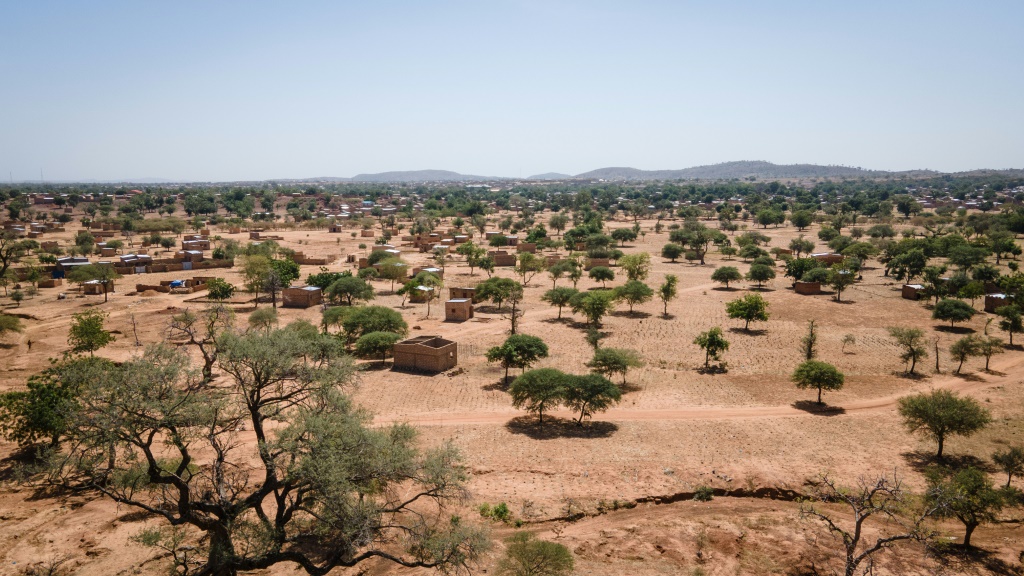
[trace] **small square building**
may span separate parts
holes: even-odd
[[[474,317],[474,313],[473,304],[471,299],[450,299],[445,302],[445,321],[455,321],[459,322],[466,321]]]
[[[458,359],[458,343],[433,335],[435,336],[420,336],[397,343],[393,346],[394,367],[400,369],[429,372],[441,372],[456,367]]]
[[[290,308],[308,308],[320,304],[322,300],[322,289],[315,286],[303,286],[301,287],[290,287],[283,290],[282,293],[283,306]]]

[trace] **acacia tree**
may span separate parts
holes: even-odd
[[[724,337],[720,327],[714,327],[706,332],[700,333],[695,339],[693,343],[705,350],[705,370],[710,369],[710,360],[720,361],[722,352],[728,351],[729,343]]]
[[[596,412],[602,412],[621,400],[622,394],[620,387],[601,375],[595,374],[576,376],[569,376],[563,391],[563,401],[566,407],[580,413],[576,424],[582,426],[584,419],[590,417]]]
[[[521,368],[524,372],[533,364],[539,360],[548,356],[549,351],[547,346],[539,337],[521,334],[516,334],[508,337],[502,345],[490,348],[486,353],[487,362],[498,362],[505,370],[504,382],[508,381],[508,372],[510,368]]]
[[[218,365],[232,378],[224,388],[204,386],[183,353],[160,345],[82,388],[67,453],[53,477],[81,488],[91,488],[123,505],[145,511],[166,525],[145,530],[137,540],[167,550],[179,573],[229,576],[291,562],[308,574],[325,575],[336,567],[351,567],[377,557],[407,567],[457,567],[473,560],[486,545],[480,533],[466,524],[444,518],[444,504],[462,496],[466,474],[456,449],[449,443],[423,453],[415,445],[415,431],[407,425],[371,428],[369,415],[353,406],[340,388],[352,381],[352,367],[337,339],[323,336],[301,337],[299,331],[284,329],[270,334],[222,335]],[[239,443],[236,431],[244,424],[258,441]],[[395,542],[399,535],[407,541],[404,551]]]
[[[1007,474],[1006,488],[1010,487],[1013,477],[1024,475],[1024,447],[1020,446],[1013,446],[1004,451],[998,451],[992,454],[992,461],[999,467],[1001,471]]]
[[[578,290],[568,287],[563,287],[559,288],[554,288],[545,292],[541,297],[542,301],[546,302],[551,305],[558,307],[558,318],[561,319],[562,308],[569,305],[573,297],[578,294]]]
[[[596,326],[600,326],[602,318],[614,308],[615,300],[615,296],[613,290],[595,290],[579,293],[571,299],[570,304],[573,312],[583,314],[587,319],[589,324]]]
[[[626,385],[626,374],[630,368],[642,366],[642,362],[635,351],[625,349],[609,348],[597,348],[592,359],[587,365],[596,373],[609,376],[616,373],[622,373],[622,384]]]
[[[929,474],[929,488],[926,496],[929,504],[937,508],[938,516],[956,518],[965,525],[965,534],[962,544],[963,548],[970,548],[972,533],[982,523],[995,521],[997,512],[1006,504],[1007,494],[995,488],[991,479],[987,473],[970,465],[944,478],[941,470],[933,471]]]
[[[955,435],[968,436],[982,429],[991,422],[991,414],[973,398],[961,397],[949,390],[939,389],[926,394],[922,393],[901,398],[898,402],[898,410],[908,431],[912,433],[919,432],[936,441],[938,446],[936,458],[942,459],[945,439]]]
[[[999,326],[1000,329],[1007,332],[1009,336],[1009,345],[1013,347],[1013,334],[1024,331],[1024,318],[1019,307],[1015,305],[1009,305],[996,308],[995,313],[1000,317]]]
[[[744,330],[749,330],[749,323],[752,321],[767,321],[769,317],[767,310],[768,306],[768,302],[763,299],[760,294],[748,294],[736,300],[726,303],[726,311],[729,317],[735,319],[742,319],[745,321]]]
[[[105,329],[104,324],[108,316],[105,312],[93,309],[80,312],[72,315],[72,322],[69,330],[68,341],[73,353],[88,352],[92,357],[93,353],[116,339],[111,332]]]
[[[661,284],[658,290],[658,295],[663,303],[663,317],[668,317],[667,307],[670,301],[676,298],[677,292],[678,279],[676,275],[669,274],[665,276],[665,280],[663,284]]]
[[[914,328],[893,327],[889,327],[888,331],[890,335],[903,350],[901,356],[901,360],[906,363],[909,362],[909,367],[906,374],[913,375],[917,360],[928,357],[927,349],[924,346],[924,334],[922,330]]]
[[[818,481],[815,501],[840,504],[852,513],[853,525],[845,528],[829,511],[815,506],[812,501],[802,504],[800,509],[801,517],[816,519],[823,522],[833,536],[841,540],[844,565],[843,576],[855,576],[865,561],[870,570],[873,555],[900,541],[924,541],[932,537],[933,533],[924,526],[925,520],[937,513],[937,506],[933,505],[918,510],[911,517],[906,514],[911,498],[902,488],[902,482],[897,478],[880,477],[871,482],[862,482],[855,488],[849,489],[838,486],[832,478],[826,475]],[[871,517],[881,517],[888,530],[871,541],[865,541],[863,526]]]
[[[515,379],[509,389],[514,408],[523,409],[538,415],[538,425],[543,425],[543,414],[545,410],[553,409],[562,403],[564,397],[566,385],[570,376],[556,369],[550,368],[541,368],[525,372]]]
[[[818,393],[817,398],[817,404],[822,404],[821,394],[823,389],[832,390],[840,390],[844,384],[844,375],[834,366],[825,362],[811,359],[803,362],[799,365],[791,376],[791,380],[801,389],[816,388]]]
[[[232,310],[222,304],[218,304],[197,313],[187,309],[176,315],[172,316],[169,332],[170,338],[184,340],[186,344],[196,346],[203,358],[202,376],[205,382],[212,382],[212,370],[217,358],[218,347],[216,341],[220,334],[232,327],[234,320],[234,314]]]

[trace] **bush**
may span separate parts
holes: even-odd
[[[706,486],[698,486],[694,493],[693,500],[701,502],[708,502],[712,500],[714,495],[713,488]]]

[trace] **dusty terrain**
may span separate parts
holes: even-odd
[[[484,351],[505,339],[509,321],[485,310],[467,323],[445,323],[441,305],[405,305],[380,281],[376,303],[400,309],[416,334],[437,334],[460,342],[459,370],[433,376],[374,370],[362,372],[355,398],[382,422],[407,421],[420,427],[425,445],[453,439],[463,452],[472,472],[467,517],[479,503],[505,503],[541,535],[564,543],[575,552],[579,574],[680,574],[700,567],[708,574],[785,574],[823,567],[836,543],[817,524],[800,520],[798,506],[785,495],[806,490],[806,482],[826,472],[850,485],[861,477],[895,472],[911,486],[922,486],[921,466],[933,449],[930,443],[906,433],[895,414],[895,400],[906,393],[944,386],[976,397],[992,409],[996,424],[976,437],[948,441],[947,452],[987,457],[995,449],[1024,439],[1023,355],[1018,349],[992,358],[992,372],[982,373],[983,359],[972,359],[959,377],[945,349],[962,334],[941,330],[922,303],[905,300],[877,264],[836,303],[830,295],[795,295],[782,273],[762,294],[770,303],[771,319],[746,332],[725,314],[725,303],[747,292],[745,281],[726,291],[708,279],[714,267],[725,263],[746,272],[747,264],[711,252],[705,266],[667,262],[658,256],[669,232],[654,234],[651,221],[642,223],[646,236],[622,250],[653,253],[649,284],[656,287],[668,272],[680,276],[679,295],[662,318],[660,300],[638,306],[631,316],[624,306],[603,321],[604,345],[638,350],[645,365],[628,373],[624,402],[581,429],[565,422],[540,428],[513,407],[501,383],[502,369],[485,361]],[[86,496],[51,498],[17,482],[15,466],[7,459],[0,496],[0,573],[14,573],[26,565],[67,554],[80,574],[159,574],[167,565],[153,551],[128,541],[146,521],[107,501]],[[181,272],[122,278],[107,304],[101,296],[55,298],[60,289],[46,289],[9,311],[25,318],[26,332],[6,338],[0,352],[0,390],[19,389],[28,377],[64,352],[70,315],[91,305],[107,311],[119,339],[100,354],[118,360],[138,352],[129,316],[138,319],[138,339],[144,344],[162,340],[172,310],[202,306],[203,293],[185,296],[133,294],[134,282],[178,278]],[[1018,573],[1024,542],[1017,511],[1003,512],[1003,523],[979,527],[974,540],[985,552],[982,561],[965,564],[938,562],[909,545],[901,555],[883,554],[879,574]],[[541,273],[528,286],[521,332],[542,337],[552,352],[540,365],[582,374],[591,355],[580,321],[539,301],[552,280]],[[830,413],[807,409],[815,393],[795,389],[788,377],[802,358],[798,343],[813,318],[819,330],[819,358],[837,365],[848,376],[843,391],[825,393]],[[939,339],[941,374],[935,374],[934,356],[918,367],[928,377],[907,379],[886,326],[920,326]],[[284,246],[335,259],[331,271],[352,267],[341,257],[369,239],[304,230],[279,232]],[[705,375],[697,371],[704,358],[693,337],[714,325],[726,328],[728,374]],[[487,277],[482,271],[472,276],[459,257],[447,264],[445,286],[473,285]],[[700,504],[684,499],[700,485],[735,495]],[[319,307],[303,310],[281,309],[282,322],[301,317],[318,324]],[[776,246],[785,246],[798,232],[787,227],[765,230]],[[252,306],[250,295],[235,298],[241,325]],[[979,314],[967,326],[981,334],[990,315]],[[404,248],[409,263],[426,263],[426,255]],[[238,286],[238,270],[213,270]],[[943,524],[951,536],[961,535],[961,525]],[[16,446],[1,444],[0,456],[10,457]],[[279,567],[268,574],[296,574],[292,567]],[[562,519],[582,512],[588,516],[573,523]],[[580,289],[600,286],[584,276]],[[857,340],[841,351],[846,333]],[[212,233],[245,241],[245,234]],[[622,503],[639,502],[635,508],[614,510]],[[511,530],[495,524],[496,536]],[[303,278],[318,267],[303,266]],[[79,228],[70,224],[65,240]]]

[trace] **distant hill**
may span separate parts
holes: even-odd
[[[573,176],[566,174],[554,172],[549,172],[541,174],[529,176],[527,179],[532,180],[560,180],[573,178]]]
[[[882,177],[895,175],[922,176],[939,174],[933,171],[885,172],[845,166],[827,166],[808,164],[779,165],[764,161],[736,161],[674,170],[645,170],[618,167],[602,168],[574,176],[583,179],[632,180],[710,179],[754,178],[813,178],[864,177]]]
[[[439,181],[471,181],[494,180],[498,178],[460,174],[456,172],[443,170],[420,170],[416,171],[397,171],[369,174],[358,174],[349,180],[357,182],[416,182]]]

